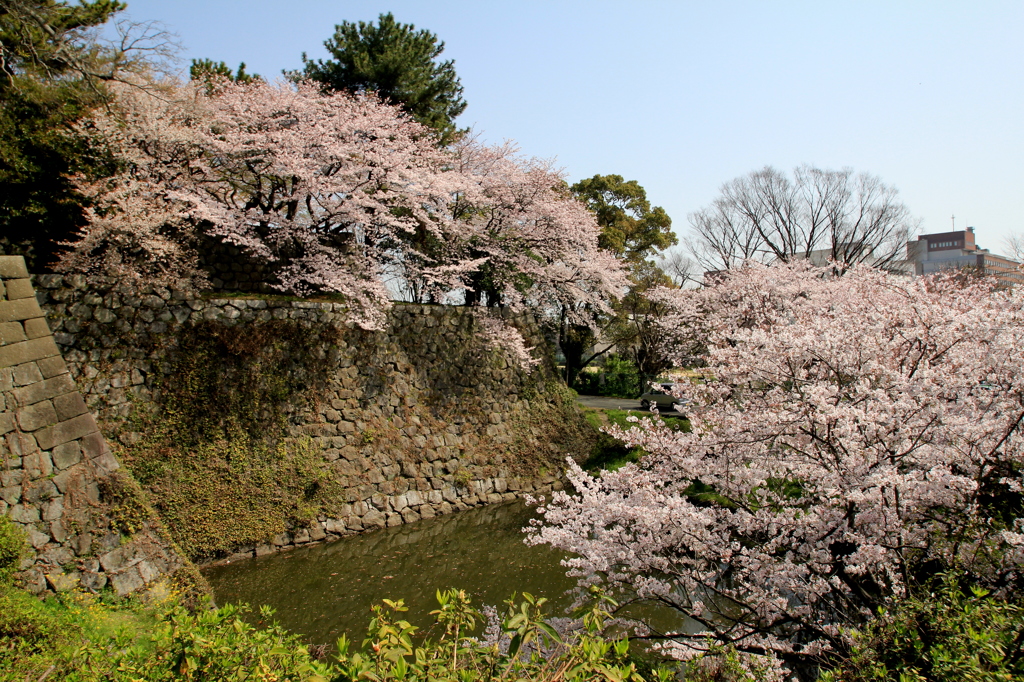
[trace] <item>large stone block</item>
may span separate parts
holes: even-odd
[[[145,586],[145,582],[138,570],[138,568],[133,566],[121,573],[114,575],[109,578],[112,586],[117,596],[124,596],[139,590]]]
[[[15,389],[13,393],[19,405],[28,406],[38,402],[71,393],[77,394],[76,387],[69,374],[63,374],[44,380],[40,380],[25,386]],[[38,377],[42,379],[41,372]],[[38,369],[38,363],[34,363]],[[61,417],[62,420],[69,417]],[[80,413],[71,416],[76,416]]]
[[[50,476],[53,472],[52,461],[48,452],[35,451],[24,455],[22,459],[24,469],[29,477],[33,479],[46,476]]]
[[[27,278],[29,275],[23,256],[0,256],[0,278],[5,279]]]
[[[33,339],[48,336],[51,332],[44,317],[26,320],[24,323],[25,333],[29,339]]]
[[[8,513],[8,517],[15,522],[23,524],[30,524],[40,521],[40,510],[32,505],[16,504],[11,507]]]
[[[4,282],[6,290],[7,298],[9,300],[26,299],[24,298],[34,297],[34,292],[31,281],[27,278],[19,278],[15,279],[8,279]]]
[[[59,355],[59,352],[52,338],[48,336],[0,347],[0,366],[9,367],[38,360],[47,357]],[[0,321],[2,321],[3,313],[2,306],[21,302],[12,303],[0,302]],[[34,299],[27,299],[35,303]]]
[[[59,356],[45,358],[40,360],[36,363],[41,372],[42,376],[47,379],[62,374],[67,373],[68,370],[63,358]]]
[[[40,430],[34,434],[40,447],[47,450],[66,442],[84,437],[98,432],[98,428],[92,415],[87,413],[74,418]]]
[[[38,366],[38,362],[28,362],[12,368],[13,378],[13,386],[22,387],[34,384],[43,380],[43,376]]]
[[[76,464],[82,460],[82,452],[78,441],[71,441],[54,447],[50,455],[57,470],[64,470]]]
[[[67,420],[80,415],[85,414],[88,410],[82,397],[77,391],[53,398],[53,403],[59,420]],[[64,375],[54,379],[60,379],[69,375]]]
[[[0,414],[0,435],[6,434],[12,431],[15,427],[15,415],[12,413],[7,412]]]
[[[11,301],[0,301],[0,322],[23,321],[29,319],[44,317],[36,298],[32,297]]]
[[[7,345],[23,341],[28,340],[25,331],[23,324],[20,322],[4,322],[0,324],[0,344]]]
[[[17,412],[18,424],[23,431],[30,432],[34,432],[44,427],[51,426],[57,423],[58,419],[56,411],[53,405],[49,400],[36,403],[22,409]]]

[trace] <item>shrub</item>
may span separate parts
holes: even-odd
[[[8,582],[14,572],[18,569],[22,559],[26,556],[28,548],[24,531],[6,516],[0,516],[0,584]]]
[[[881,611],[877,619],[856,636],[851,657],[832,672],[824,674],[821,682],[879,682],[889,680],[896,682],[927,680],[938,682],[959,682],[963,680],[991,682],[1024,678],[1024,610],[1018,605],[1000,599],[953,573],[946,575],[932,592],[924,591],[894,608]]]
[[[25,591],[9,586],[0,586],[0,680],[13,680],[36,679],[62,656],[61,651],[80,630],[79,624],[53,605],[45,603]]]

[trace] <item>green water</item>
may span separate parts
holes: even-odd
[[[532,515],[530,508],[520,502],[485,507],[258,558],[205,569],[218,603],[245,603],[274,607],[278,622],[314,643],[333,643],[343,633],[357,642],[365,637],[371,606],[385,598],[403,599],[410,608],[406,619],[423,628],[433,622],[428,613],[437,607],[435,590],[453,587],[467,590],[476,605],[487,604],[498,606],[514,592],[525,592],[550,598],[552,615],[560,615],[573,599],[565,593],[575,584],[559,563],[564,554],[545,546],[533,547],[524,546],[522,530]]]

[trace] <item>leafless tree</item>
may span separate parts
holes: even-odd
[[[1024,264],[1024,235],[1017,233],[1012,233],[1004,238],[1002,244],[1005,251],[1005,255]]]
[[[662,253],[656,262],[657,267],[668,277],[676,287],[684,287],[691,282],[700,282],[700,265],[680,249],[674,248]]]
[[[832,263],[839,274],[851,265],[864,262],[880,267],[890,267],[900,260],[907,240],[917,228],[917,221],[898,197],[898,191],[874,176],[864,173],[855,174],[851,169],[830,170],[804,165],[795,169],[791,179],[775,168],[767,167],[726,183],[711,205],[690,215],[691,235],[686,241],[698,262],[708,270],[729,269],[746,260],[790,262],[795,259],[811,259],[823,265]]]

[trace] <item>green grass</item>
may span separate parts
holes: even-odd
[[[143,652],[152,650],[152,642],[147,633],[151,633],[159,621],[153,606],[144,606],[134,600],[125,600],[115,603],[109,594],[101,596],[75,592],[64,593],[41,600],[16,586],[0,585],[0,680],[35,680],[47,675],[46,679],[71,679],[77,669],[76,652],[83,647],[103,645],[116,639]]]
[[[637,447],[630,447],[621,441],[602,431],[591,451],[590,455],[584,464],[584,469],[592,473],[600,471],[614,471],[629,463],[636,463],[644,453],[644,449]],[[654,415],[647,411],[635,410],[606,410],[591,408],[583,408],[585,416],[589,423],[597,429],[601,430],[613,425],[625,429],[630,428],[636,424],[627,420],[629,416],[651,419],[664,424],[674,430],[690,431],[689,421],[680,416],[666,415],[662,414]]]

